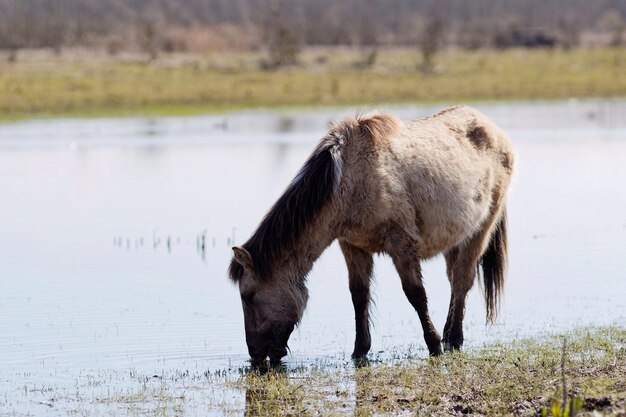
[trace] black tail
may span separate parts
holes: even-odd
[[[508,244],[507,243],[507,222],[506,207],[502,211],[501,216],[492,235],[488,246],[480,260],[480,266],[482,267],[484,287],[485,299],[487,311],[487,323],[494,323],[498,314],[500,299],[502,295],[507,261]]]

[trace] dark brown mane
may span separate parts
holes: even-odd
[[[243,246],[252,256],[256,276],[264,280],[270,279],[277,259],[288,249],[293,247],[305,229],[314,221],[321,210],[331,199],[341,175],[341,161],[340,146],[344,139],[343,135],[337,132],[328,135],[317,147],[288,187],[266,215],[252,236]],[[233,257],[229,267],[229,276],[233,281],[237,281],[243,276],[243,268]]]

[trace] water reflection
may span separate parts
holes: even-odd
[[[122,236],[113,236],[113,247],[120,249],[139,251],[145,249],[151,249],[156,252],[165,250],[169,254],[176,250],[181,251],[188,250],[192,245],[192,240],[169,234],[161,235],[155,229],[150,240],[151,244],[146,246],[144,244],[144,237]],[[208,252],[215,252],[218,248],[218,236],[210,235],[207,229],[206,229],[195,235],[195,250],[200,259],[205,263]],[[237,244],[236,228],[232,227],[228,236],[219,237],[220,249],[229,248]]]
[[[294,383],[290,377],[286,367],[282,364],[274,366],[262,366],[253,368],[246,378],[245,410],[243,415],[247,417],[275,415],[301,415],[306,411],[303,401],[306,388],[300,384]]]
[[[17,149],[25,147],[67,147],[72,143],[82,146],[120,146],[124,147],[185,145],[192,144],[274,143],[279,139],[302,143],[311,143],[312,138],[319,139],[328,129],[328,123],[346,114],[354,113],[354,109],[339,109],[326,108],[291,112],[253,111],[243,111],[226,115],[185,117],[101,119],[63,119],[17,122],[0,126],[0,147],[4,149]],[[604,99],[517,103],[483,103],[475,105],[507,132],[522,131],[532,132],[528,137],[546,136],[555,130],[577,131],[580,137],[602,131],[614,137],[622,137],[626,126],[626,99]],[[390,106],[386,109],[404,119],[414,119],[438,112],[445,104],[428,106]]]
[[[294,130],[295,122],[294,118],[290,116],[283,116],[278,119],[277,123],[276,132],[279,133],[285,133],[290,132]]]
[[[265,363],[262,367],[250,367],[244,381],[246,386],[245,395],[245,416],[296,415],[306,414],[306,404],[318,401],[328,401],[342,404],[341,408],[357,416],[364,415],[370,409],[372,392],[370,392],[370,375],[366,370],[372,365],[366,358],[352,362],[353,368],[348,363],[330,362],[324,367],[332,373],[335,369],[336,374],[319,386],[312,386],[307,384],[316,370],[316,366],[305,366],[292,369],[283,364],[272,367]]]

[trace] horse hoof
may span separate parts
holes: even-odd
[[[369,350],[356,350],[352,353],[351,357],[353,360],[357,360],[366,359],[368,351]]]
[[[358,359],[365,358],[369,351],[371,346],[371,341],[368,340],[364,342],[357,341],[355,344],[353,352],[351,356],[352,359]]]
[[[353,355],[352,359],[355,366],[355,368],[359,368],[368,367],[370,364],[369,360],[366,356],[354,357]]]
[[[461,350],[461,348],[463,344],[463,339],[461,338],[456,338],[458,339],[446,340],[443,343],[445,353],[446,352],[450,352],[457,351]]]
[[[444,345],[444,351],[449,353],[454,352],[460,351],[461,350],[461,346],[459,345],[457,346],[447,343],[445,344]]]
[[[443,353],[442,347],[440,343],[436,344],[438,345],[432,346],[428,346],[429,352],[429,356],[434,357],[442,355]]]

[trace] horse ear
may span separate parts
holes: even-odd
[[[248,251],[244,247],[236,246],[232,248],[234,253],[234,257],[237,262],[243,267],[247,270],[253,270],[253,264],[252,257]]]

